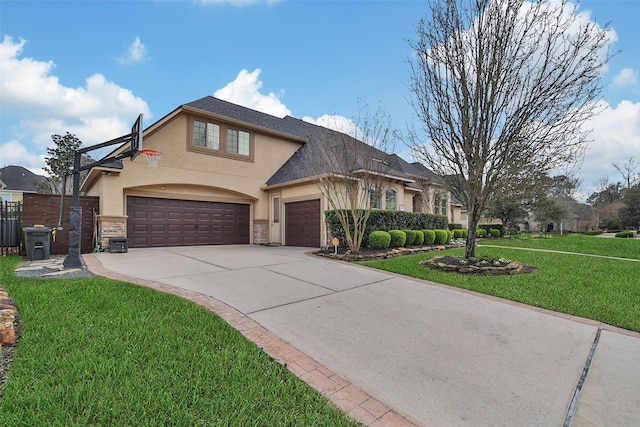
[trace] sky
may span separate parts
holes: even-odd
[[[87,147],[127,134],[140,112],[146,128],[183,104],[211,95],[280,117],[287,115],[326,125],[351,119],[364,109],[382,109],[397,130],[420,124],[409,102],[413,95],[409,89],[411,49],[407,40],[416,40],[416,28],[421,18],[428,18],[428,2],[415,0],[344,0],[322,1],[288,0],[156,0],[64,1],[0,0],[0,166],[19,165],[41,175],[52,134],[74,133]],[[606,178],[611,182],[623,181],[613,164],[623,165],[631,158],[640,159],[640,0],[585,0],[579,3],[579,12],[600,25],[609,24],[612,52],[617,52],[602,75],[602,112],[584,125],[592,132],[580,173],[580,199],[592,194],[594,185]],[[400,143],[394,150],[406,160],[413,161],[406,147]],[[107,153],[90,152],[95,159]]]

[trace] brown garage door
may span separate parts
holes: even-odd
[[[285,241],[287,246],[320,247],[320,226],[321,222],[320,199],[308,201],[285,203]]]
[[[221,203],[212,202],[136,197],[128,196],[127,201],[127,234],[129,247],[149,247],[182,246],[229,244],[250,244],[250,210],[248,204]]]

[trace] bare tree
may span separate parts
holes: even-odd
[[[373,208],[380,208],[378,203],[384,195],[385,188],[389,183],[390,166],[387,160],[387,151],[390,147],[392,135],[388,117],[379,110],[375,113],[362,112],[353,120],[348,130],[336,122],[336,128],[340,128],[341,132],[318,126],[311,126],[307,144],[298,153],[296,163],[299,169],[304,168],[303,174],[311,178],[336,214],[345,234],[346,244],[352,252],[360,251],[368,219]]]
[[[469,231],[465,256],[475,255],[475,232],[477,224],[493,192],[504,187],[517,176],[532,176],[580,164],[584,150],[586,134],[582,127],[585,121],[597,113],[601,73],[611,56],[607,48],[610,38],[606,27],[601,27],[576,14],[575,6],[565,1],[483,0],[432,0],[430,4],[430,20],[422,19],[417,28],[417,40],[409,42],[415,53],[411,62],[411,87],[413,105],[427,138],[421,138],[419,132],[412,130],[410,139],[414,154],[435,172],[445,177],[452,194],[468,208]]]
[[[636,171],[640,165],[632,156],[628,161],[621,166],[615,163],[611,163],[622,176],[627,185],[625,189],[629,189],[637,183],[640,179],[640,173],[636,173]]]

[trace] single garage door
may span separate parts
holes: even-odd
[[[320,199],[297,202],[285,203],[285,242],[287,246],[316,247],[320,247],[320,226],[321,222]]]
[[[128,196],[127,201],[127,228],[128,246],[133,248],[150,247],[243,244],[250,244],[250,208],[248,204],[223,203],[185,200],[179,200]]]

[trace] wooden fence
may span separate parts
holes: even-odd
[[[22,227],[31,227],[38,224],[53,228],[57,227],[60,213],[61,196],[53,194],[24,193],[22,209]],[[82,211],[81,240],[81,253],[92,253],[96,245],[94,237],[96,224],[95,217],[99,212],[99,197],[87,196],[80,196],[80,204]],[[64,222],[62,231],[57,231],[55,239],[51,241],[51,255],[68,254],[69,236],[69,222]],[[70,209],[72,202],[72,196],[66,196],[64,218],[68,219],[70,215]]]

